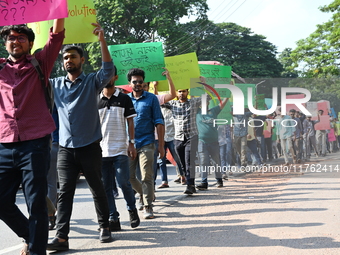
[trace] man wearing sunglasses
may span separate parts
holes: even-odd
[[[38,74],[31,62],[32,57],[31,52],[35,36],[33,31],[25,25],[4,26],[0,33],[7,51],[9,55],[7,59],[0,57],[0,95],[1,99],[0,114],[0,198],[0,218],[20,237],[24,238],[24,247],[20,254],[46,254],[46,245],[48,238],[48,223],[46,202],[47,188],[47,175],[49,167],[50,151],[49,147],[50,135],[55,129],[55,125],[46,103],[44,91]],[[54,20],[53,28],[49,31],[49,38],[43,50],[34,55],[37,60],[45,77],[49,77],[63,42],[64,36],[64,19]],[[16,193],[21,182],[29,214],[28,220],[15,204]]]
[[[129,95],[131,98],[135,108],[137,115],[134,119],[135,133],[135,147],[137,151],[137,156],[134,160],[130,160],[130,181],[134,190],[140,194],[143,194],[144,213],[143,217],[146,219],[150,219],[154,218],[152,204],[154,197],[154,183],[153,179],[154,173],[153,169],[155,145],[155,139],[154,130],[156,126],[159,147],[158,145],[159,158],[163,158],[164,154],[164,123],[163,118],[158,100],[156,96],[143,90],[143,85],[145,77],[145,72],[137,68],[129,70],[127,77],[130,85],[133,91]],[[141,183],[136,177],[136,168],[138,163],[139,163],[141,174]]]

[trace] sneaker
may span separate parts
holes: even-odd
[[[219,181],[217,181],[217,188],[222,188],[223,186],[223,181],[221,180]]]
[[[194,185],[187,185],[187,187],[185,191],[184,190],[184,194],[191,195],[194,193],[197,193],[196,189]]]
[[[144,216],[143,214],[144,219],[150,219],[154,218],[153,210],[151,206],[145,206],[144,209]]]
[[[288,161],[287,163],[284,163],[283,166],[289,166],[289,165]]]
[[[208,184],[206,183],[202,183],[196,186],[196,188],[200,190],[207,190],[208,188]]]
[[[131,227],[134,228],[138,227],[140,223],[140,219],[136,208],[135,209],[130,211],[129,209],[130,223]]]
[[[144,197],[140,196],[139,201],[139,209],[140,211],[144,210],[144,207],[143,198]]]
[[[159,187],[158,185],[158,189],[165,188],[169,188],[169,185],[166,183],[162,183]]]
[[[181,184],[181,177],[178,177],[178,178],[174,180],[174,182],[179,184],[180,182]]]
[[[185,176],[181,176],[181,183],[182,185],[186,185],[187,184]]]
[[[114,220],[110,220],[109,223],[109,227],[111,232],[116,231],[117,231],[121,230],[121,226],[120,224],[119,217],[116,221]]]

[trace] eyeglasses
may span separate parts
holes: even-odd
[[[15,42],[17,39],[19,43],[24,43],[26,42],[28,38],[25,36],[24,35],[14,36],[10,35],[12,36],[8,36],[7,39],[7,41],[11,42]]]
[[[136,80],[134,81],[131,82],[135,85],[138,84],[142,84],[145,82],[142,80]]]

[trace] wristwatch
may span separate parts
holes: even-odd
[[[129,140],[129,143],[135,144],[135,140],[134,139],[130,139],[132,140]]]

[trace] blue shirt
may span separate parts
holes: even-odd
[[[73,148],[79,148],[90,144],[102,138],[101,129],[97,104],[98,95],[102,89],[110,80],[114,74],[113,67],[113,62],[103,62],[102,67],[98,72],[85,75],[84,72],[73,82],[66,77],[60,77],[51,79],[52,86],[54,90],[54,94],[55,102],[59,116],[59,143],[62,147]]]
[[[245,112],[245,114],[243,115],[234,115],[233,118],[233,123],[234,137],[242,137],[247,135],[248,133],[248,118],[253,114],[250,112]]]
[[[161,111],[158,99],[154,94],[144,91],[141,96],[137,100],[132,93],[128,94],[132,101],[137,115],[134,119],[135,133],[135,146],[137,150],[142,147],[155,142],[154,130],[156,125],[160,124],[164,125],[163,117]]]
[[[280,139],[290,139],[294,136],[295,128],[294,126],[296,122],[295,123],[289,115],[284,115],[284,116],[279,122],[277,126],[277,134]]]

